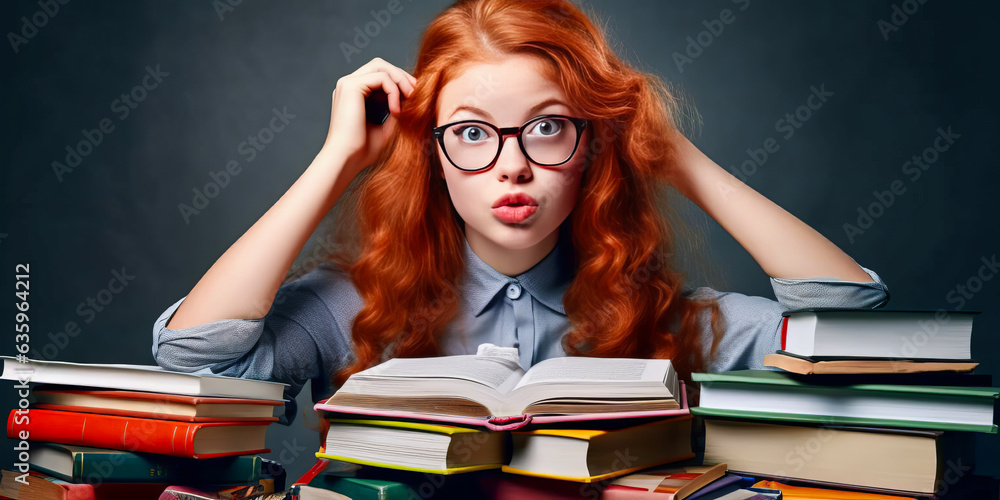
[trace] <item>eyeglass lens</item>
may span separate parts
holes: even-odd
[[[577,144],[578,129],[570,120],[558,117],[548,117],[528,123],[523,131],[521,138],[526,154],[532,162],[541,165],[555,165],[565,162],[572,155]],[[443,145],[450,160],[462,169],[473,170],[487,167],[497,156],[501,147],[500,138],[496,129],[481,123],[458,123],[445,130],[443,136]]]

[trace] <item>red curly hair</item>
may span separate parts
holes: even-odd
[[[676,101],[657,77],[633,70],[615,56],[598,28],[572,2],[560,0],[516,1],[492,0],[460,0],[431,22],[423,37],[414,74],[418,84],[398,115],[398,129],[379,161],[370,170],[359,188],[356,210],[361,250],[357,259],[335,258],[347,271],[365,304],[353,321],[354,362],[333,376],[337,387],[351,374],[381,362],[386,356],[419,357],[439,355],[438,336],[459,310],[458,289],[465,268],[462,221],[453,208],[446,187],[436,173],[442,168],[429,134],[436,121],[437,98],[443,86],[471,64],[494,61],[508,54],[531,54],[546,62],[550,78],[560,85],[571,104],[593,125],[587,150],[589,165],[583,175],[578,201],[568,222],[577,264],[576,276],[564,295],[564,306],[572,328],[562,340],[566,354],[605,357],[671,358],[682,378],[705,367],[699,313],[708,309],[713,332],[712,353],[718,338],[718,306],[714,302],[693,300],[681,294],[682,277],[670,267],[674,230],[657,207],[657,190],[668,183],[676,149],[670,138],[676,128],[672,120]]]

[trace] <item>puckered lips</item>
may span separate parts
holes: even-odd
[[[504,194],[494,202],[491,209],[493,214],[501,221],[507,223],[518,223],[523,221],[533,214],[537,210],[538,206],[537,201],[530,196],[522,192]]]

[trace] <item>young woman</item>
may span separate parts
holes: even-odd
[[[278,202],[220,257],[188,295],[169,307],[154,324],[153,355],[166,369],[209,372],[289,383],[289,417],[295,416],[294,397],[307,380],[313,380],[313,399],[327,396],[348,375],[394,356],[413,357],[473,353],[481,342],[517,348],[523,368],[553,356],[669,357],[685,379],[693,371],[762,367],[762,356],[779,348],[780,313],[785,309],[813,306],[878,307],[889,298],[883,282],[821,235],[726,172],[696,148],[675,128],[675,101],[655,76],[638,73],[617,58],[593,23],[569,1],[459,1],[440,15],[425,32],[413,75],[377,57],[336,83],[328,139],[313,162]],[[778,301],[703,288],[685,292],[680,274],[671,265],[673,229],[656,205],[663,186],[670,185],[693,201],[739,241],[771,278]],[[350,183],[370,165],[359,182],[356,203],[359,252],[335,256],[297,280],[283,282],[297,254]],[[388,94],[391,116],[383,126],[365,125],[364,97],[381,88]]]

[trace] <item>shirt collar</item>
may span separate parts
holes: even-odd
[[[492,301],[511,283],[516,282],[521,285],[522,290],[550,309],[564,315],[563,297],[566,289],[572,280],[575,264],[575,259],[567,231],[561,231],[557,244],[543,259],[530,269],[514,277],[504,275],[487,264],[472,250],[466,239],[464,249],[466,269],[463,295],[474,315],[479,316]]]

